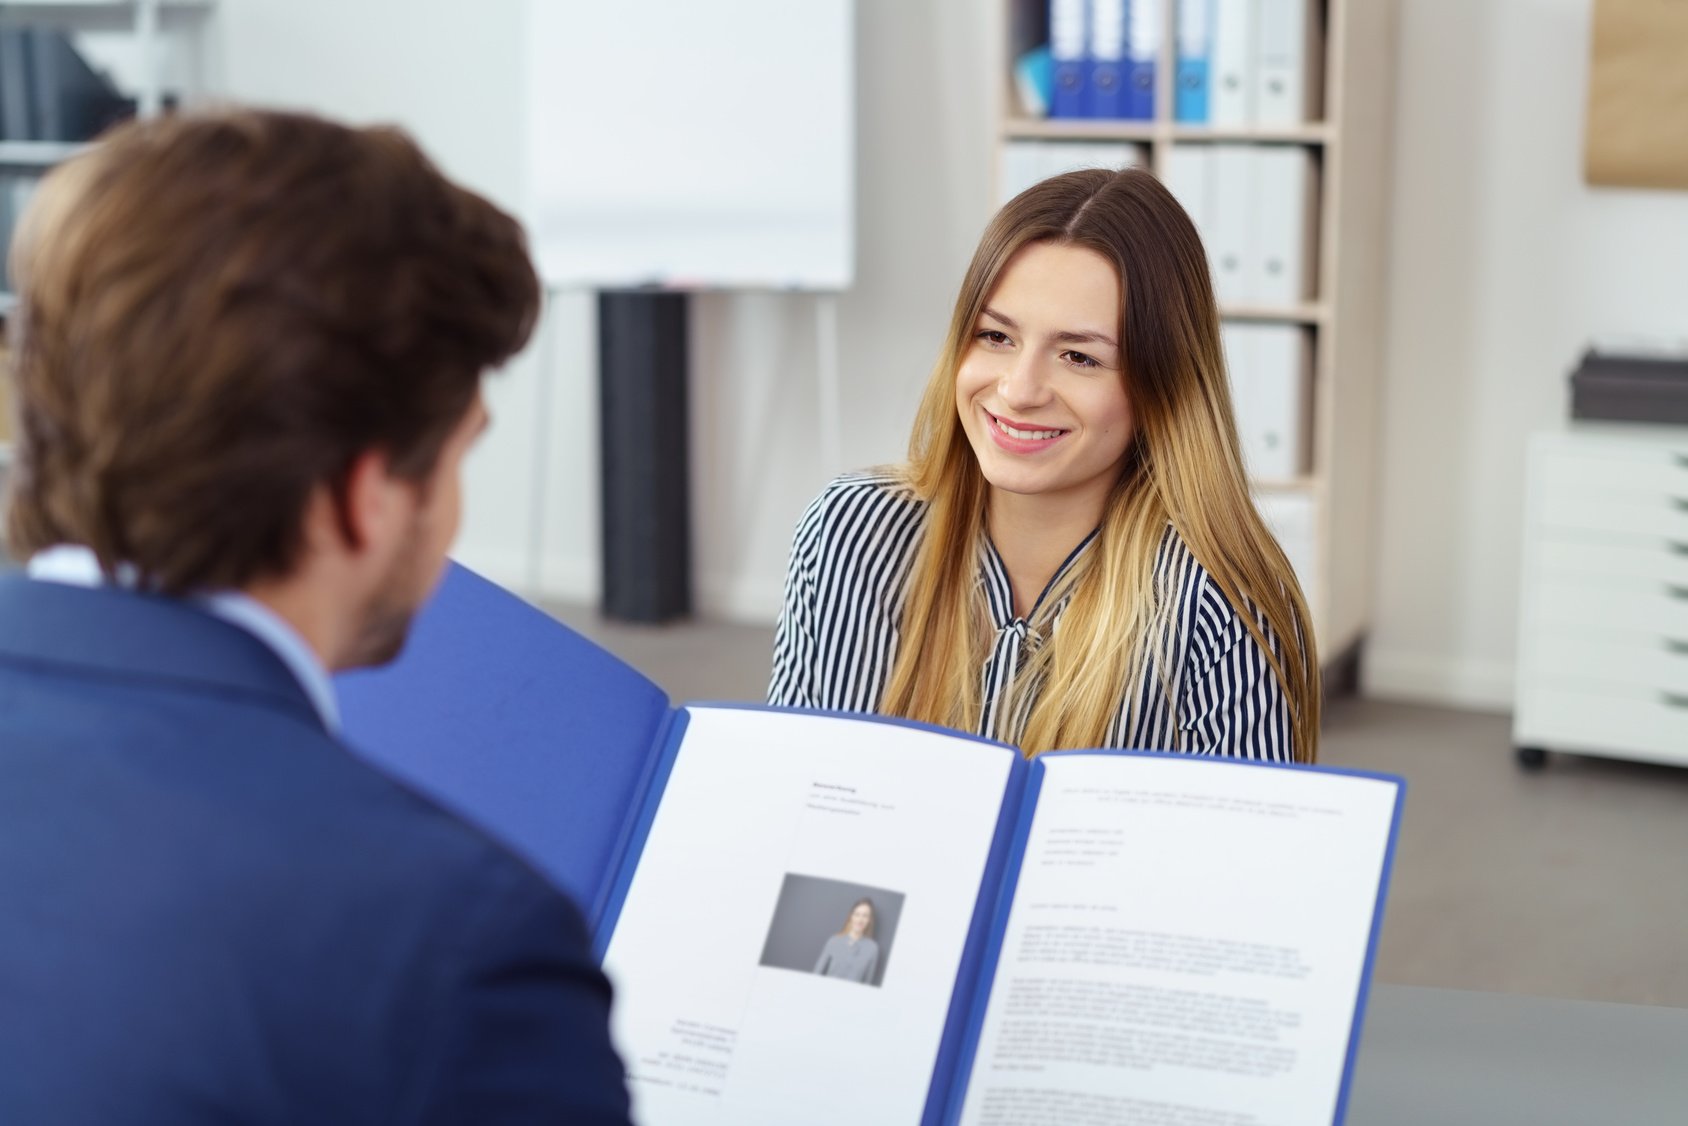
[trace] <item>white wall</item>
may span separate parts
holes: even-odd
[[[1605,333],[1688,336],[1688,194],[1588,188],[1581,179],[1581,140],[1591,23],[1591,0],[1402,0],[1394,202],[1382,431],[1379,566],[1367,670],[1367,691],[1376,695],[1509,709],[1515,656],[1524,450],[1530,432],[1560,424],[1567,415],[1567,375],[1590,337]]]
[[[843,390],[842,465],[823,465],[819,451],[814,298],[775,294],[705,295],[693,301],[693,457],[694,553],[700,610],[706,613],[768,621],[776,614],[790,533],[803,506],[826,479],[843,468],[899,459],[918,393],[946,326],[951,300],[989,207],[995,7],[972,0],[858,0],[857,283],[838,300],[838,363]],[[218,87],[240,101],[306,107],[354,121],[395,121],[409,128],[447,171],[512,208],[519,206],[522,178],[522,2],[498,0],[472,5],[444,0],[225,0],[217,17]],[[595,601],[598,585],[595,317],[588,297],[560,297],[534,346],[491,386],[496,425],[470,463],[468,514],[457,555],[499,580],[528,590],[581,601]]]
[[[986,63],[995,42],[975,1],[861,0],[858,6],[857,278],[854,288],[838,300],[843,465],[825,465],[818,456],[813,300],[769,295],[702,298],[694,334],[694,511],[700,604],[707,611],[770,621],[776,612],[790,534],[802,508],[823,483],[841,469],[901,459],[917,398],[940,345],[960,277],[989,212],[992,69]]]

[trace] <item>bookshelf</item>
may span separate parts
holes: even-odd
[[[1177,0],[1159,0],[1153,119],[1148,120],[1046,119],[1027,114],[1015,86],[1014,63],[1028,50],[1048,42],[1049,0],[999,0],[1002,32],[995,134],[999,156],[1009,144],[1042,141],[1124,142],[1136,146],[1143,165],[1166,181],[1177,153],[1199,146],[1292,149],[1307,153],[1311,289],[1302,301],[1284,303],[1224,302],[1220,312],[1226,325],[1283,325],[1295,327],[1307,343],[1306,386],[1299,397],[1304,445],[1299,472],[1258,477],[1253,484],[1264,514],[1278,531],[1307,591],[1328,680],[1339,689],[1356,683],[1359,654],[1370,616],[1377,396],[1382,359],[1396,5],[1388,0],[1305,0],[1309,111],[1305,122],[1256,127],[1187,124],[1174,120]],[[1278,517],[1288,510],[1298,531],[1288,530]]]
[[[39,141],[0,141],[0,168],[25,169],[44,169],[76,155],[89,147],[86,143]]]
[[[139,116],[148,117],[162,113],[172,98],[190,98],[203,87],[204,48],[202,40],[206,19],[214,10],[214,0],[31,0],[21,3],[0,2],[0,27],[47,26],[70,32],[80,52],[95,68],[109,73],[122,93],[135,99]],[[36,181],[55,165],[88,149],[89,142],[0,138],[0,227],[0,252],[10,244],[10,229]],[[0,356],[4,349],[3,325],[17,303],[0,277]],[[5,425],[0,424],[0,481],[10,461],[11,446]]]

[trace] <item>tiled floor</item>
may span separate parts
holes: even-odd
[[[1544,772],[1522,773],[1512,760],[1508,717],[1367,701],[1345,701],[1329,710],[1321,753],[1322,761],[1398,773],[1408,780],[1406,809],[1376,974],[1384,982],[1525,993],[1534,995],[1688,1006],[1688,770],[1556,755]],[[644,671],[675,699],[759,699],[765,688],[771,648],[770,629],[696,622],[663,628],[602,623],[592,610],[554,606],[559,616]]]

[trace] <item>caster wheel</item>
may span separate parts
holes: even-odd
[[[1518,747],[1515,752],[1518,765],[1528,771],[1538,771],[1544,768],[1547,762],[1547,752],[1540,747]]]

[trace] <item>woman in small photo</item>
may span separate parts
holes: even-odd
[[[1113,747],[1305,762],[1315,759],[1320,706],[1319,673],[1308,609],[1290,564],[1256,511],[1241,454],[1206,255],[1189,216],[1152,174],[1132,169],[1075,171],[1036,184],[1008,203],[989,224],[962,283],[946,340],[915,419],[907,463],[836,478],[805,511],[793,542],[769,696],[772,704],[882,714],[969,730],[1016,745],[1029,757],[1050,749]]]
[[[867,984],[872,984],[880,950],[874,938],[875,910],[872,900],[864,897],[854,903],[840,932],[828,937],[814,968],[816,974]]]

